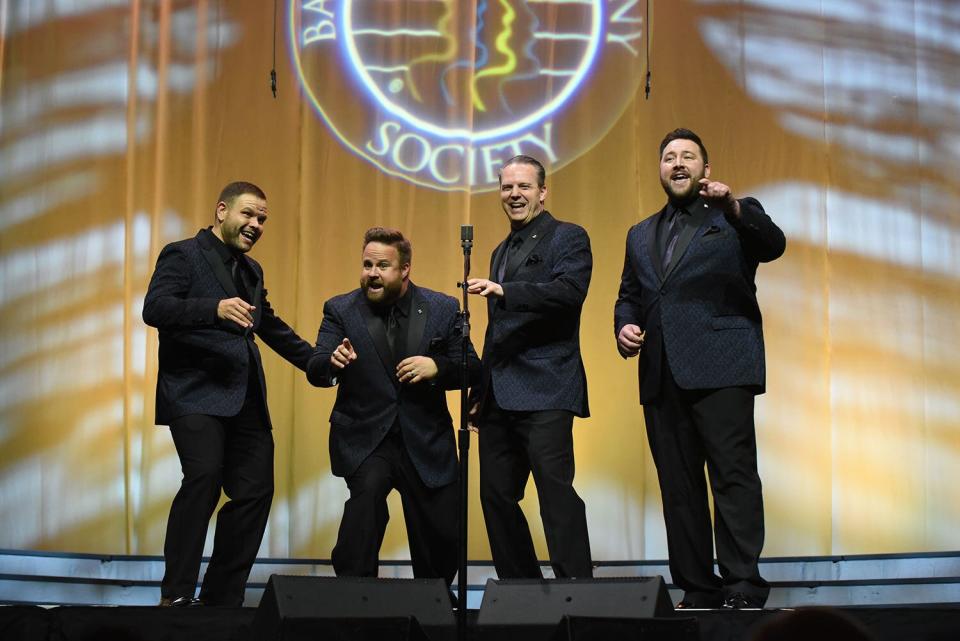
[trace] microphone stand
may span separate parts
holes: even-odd
[[[461,225],[461,244],[463,252],[463,279],[457,286],[462,290],[461,335],[460,392],[460,426],[458,432],[460,510],[459,525],[458,586],[457,590],[458,602],[457,620],[459,641],[466,641],[467,637],[466,615],[467,611],[468,504],[468,482],[470,435],[468,424],[469,418],[469,401],[468,396],[469,374],[470,318],[468,301],[467,282],[470,271],[470,259],[473,242],[473,225]]]

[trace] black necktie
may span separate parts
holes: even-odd
[[[249,294],[243,281],[241,272],[242,268],[239,263],[239,258],[234,257],[232,261],[231,268],[232,275],[239,298],[240,297],[249,303]]]
[[[398,310],[396,305],[393,305],[387,315],[386,322],[386,332],[388,345],[395,361],[397,361],[399,356],[396,349],[397,343],[397,339],[399,332]]]
[[[676,209],[668,227],[664,244],[662,266],[663,271],[666,272],[671,261],[677,242],[680,233],[683,227],[683,217],[688,213],[683,209]]]
[[[497,273],[497,282],[503,282],[508,263],[513,253],[515,252],[522,240],[519,234],[515,233],[511,233],[508,237],[501,261]]]

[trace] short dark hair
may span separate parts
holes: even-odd
[[[545,184],[546,172],[544,167],[541,162],[529,155],[516,155],[504,163],[501,167],[498,173],[498,182],[502,182],[502,170],[508,166],[516,164],[523,164],[530,165],[536,168],[537,172],[538,186],[542,188]]]
[[[406,239],[399,230],[381,227],[372,227],[364,233],[363,249],[371,242],[377,242],[395,247],[398,251],[401,265],[410,264],[412,257],[412,247],[410,241]]]
[[[684,128],[677,128],[667,134],[660,144],[659,151],[659,156],[662,157],[665,147],[674,140],[681,139],[691,140],[697,144],[703,157],[704,165],[709,163],[707,151],[699,136],[691,130]]]
[[[221,191],[216,203],[224,202],[229,208],[239,196],[247,194],[253,195],[261,199],[266,200],[266,196],[262,189],[253,183],[242,181],[235,181],[226,185]]]

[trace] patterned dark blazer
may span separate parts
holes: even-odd
[[[740,199],[742,221],[734,228],[721,211],[698,199],[691,208],[689,223],[680,235],[670,263],[664,272],[657,236],[658,221],[666,214],[663,210],[633,226],[627,233],[625,258],[619,294],[615,307],[615,336],[625,324],[636,324],[647,333],[638,363],[641,403],[651,402],[659,393],[663,362],[667,364],[678,385],[684,389],[704,389],[746,385],[761,394],[765,388],[765,362],[761,315],[756,296],[755,276],[759,263],[772,261],[784,253],[785,236],[754,198]]]
[[[492,388],[497,404],[503,409],[516,411],[567,410],[581,417],[589,416],[586,376],[581,356],[579,336],[581,311],[589,286],[592,270],[592,256],[589,238],[585,230],[577,225],[557,220],[544,210],[537,233],[522,244],[519,251],[512,253],[501,283],[504,293],[503,298],[488,298],[488,321],[483,352],[484,382],[477,395],[481,401],[487,401],[487,391]],[[491,255],[491,279],[496,281],[494,274],[506,245],[504,240]]]
[[[315,351],[307,366],[307,377],[311,384],[321,387],[337,386],[337,397],[331,414],[329,443],[332,472],[341,478],[351,475],[379,444],[397,420],[408,453],[421,478],[428,487],[441,487],[457,480],[457,458],[452,419],[446,403],[446,390],[459,389],[462,340],[459,304],[455,298],[411,284],[408,292],[413,296],[406,342],[407,356],[424,355],[433,358],[439,368],[435,379],[414,384],[399,384],[395,373],[396,363],[392,358],[383,323],[373,312],[360,289],[332,298],[325,303]],[[331,365],[330,356],[344,338],[349,338],[358,358],[340,371]],[[479,377],[480,363],[472,345],[468,343],[468,363],[471,383]]]
[[[254,336],[259,337],[275,351],[298,368],[304,369],[313,350],[311,345],[302,339],[274,313],[268,301],[261,266],[246,255],[238,256],[248,268],[240,271],[255,308],[253,327],[245,330],[234,323],[217,319],[217,307],[220,300],[238,296],[234,280],[214,247],[208,230],[202,230],[194,237],[169,244],[161,251],[144,300],[143,319],[149,325],[159,329],[159,366],[156,399],[156,423],[162,425],[187,414],[230,416],[237,414],[243,405],[251,367],[254,367],[265,400],[266,390],[260,352]]]

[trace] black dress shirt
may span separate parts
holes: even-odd
[[[208,227],[206,231],[209,243],[213,246],[218,255],[224,263],[229,273],[232,275],[239,297],[245,301],[252,304],[249,292],[246,287],[243,275],[245,269],[243,261],[240,260],[241,253],[229,247],[218,237],[212,232],[212,228]]]
[[[406,338],[410,322],[410,311],[412,298],[409,289],[391,305],[384,307],[374,307],[374,312],[383,322],[394,363],[399,363],[404,357],[406,353]]]
[[[522,250],[523,244],[528,241],[533,236],[537,234],[545,217],[538,215],[529,222],[524,227],[512,231],[507,238],[504,253],[503,251],[496,272],[498,281],[502,282],[511,257]]]

